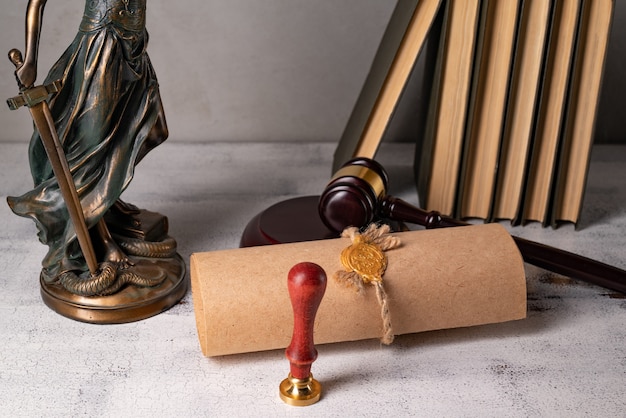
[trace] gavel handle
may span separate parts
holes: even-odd
[[[626,295],[626,271],[579,255],[514,236],[512,236],[525,262],[550,271],[572,278],[580,280],[622,293]],[[429,212],[418,208],[398,198],[387,196],[381,202],[379,215],[384,218],[417,224],[425,227],[428,229],[471,225],[465,222],[444,216],[435,211]]]

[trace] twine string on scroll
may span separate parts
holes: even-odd
[[[382,278],[387,266],[387,258],[384,252],[400,246],[400,240],[390,234],[390,226],[370,224],[361,234],[356,226],[347,228],[342,233],[342,237],[351,239],[353,244],[343,250],[341,256],[342,265],[347,270],[335,272],[334,279],[347,287],[352,287],[361,295],[364,291],[365,285],[370,284],[375,287],[377,299],[381,307],[381,315],[383,323],[383,335],[380,339],[382,343],[388,345],[393,342],[394,336],[389,308],[389,300],[383,284]]]

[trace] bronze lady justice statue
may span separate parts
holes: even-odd
[[[17,215],[32,218],[37,225],[40,241],[49,246],[41,274],[42,297],[48,305],[61,314],[89,322],[128,322],[156,314],[177,302],[186,291],[184,262],[176,253],[176,242],[167,235],[167,219],[159,214],[139,209],[120,200],[120,196],[130,183],[136,165],[148,152],[167,138],[168,134],[156,76],[146,51],[148,36],[145,28],[146,0],[86,0],[83,18],[75,39],[50,71],[43,85],[60,80],[61,87],[48,104],[58,139],[62,146],[84,217],[85,226],[93,246],[90,252],[97,258],[98,269],[90,272],[88,255],[77,239],[77,228],[68,215],[68,208],[38,131],[33,134],[29,149],[29,161],[35,188],[19,197],[8,197],[8,204]],[[26,15],[26,48],[23,62],[17,62],[16,76],[22,92],[33,87],[36,78],[38,47],[45,0],[29,0]]]

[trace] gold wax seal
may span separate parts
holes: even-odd
[[[378,246],[372,243],[367,242],[359,235],[354,237],[353,243],[342,251],[341,256],[341,262],[345,268],[358,274],[365,283],[376,282],[381,282],[382,278],[387,266],[387,259],[382,249]]]

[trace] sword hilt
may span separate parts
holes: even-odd
[[[22,83],[18,77],[17,81],[20,88],[20,95],[7,99],[7,104],[11,110],[15,110],[23,106],[31,107],[36,105],[47,99],[50,95],[58,92],[61,88],[62,84],[60,80],[55,81],[51,84],[27,88]],[[17,68],[21,67],[24,63],[22,54],[19,50],[14,48],[9,51],[8,55],[9,59],[15,66]]]
[[[15,110],[23,106],[32,107],[44,101],[52,94],[56,93],[61,90],[62,83],[59,79],[47,85],[43,85],[30,88],[24,90],[17,96],[7,99],[7,104],[11,110]]]

